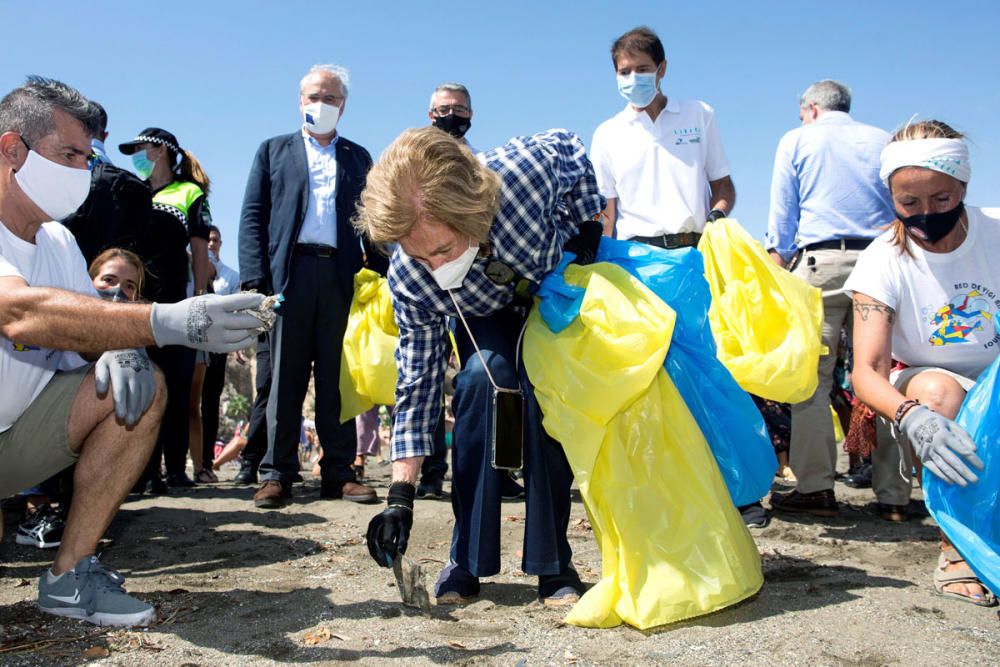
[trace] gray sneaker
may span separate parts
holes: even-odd
[[[43,573],[40,579],[38,605],[41,610],[56,615],[84,620],[99,626],[145,626],[155,618],[155,609],[150,605],[126,594],[123,587],[124,577],[101,564],[95,555],[82,558],[71,571],[67,571],[56,581],[49,583],[49,572]]]

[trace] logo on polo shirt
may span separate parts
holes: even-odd
[[[42,348],[35,346],[31,346],[13,342],[11,342],[12,347],[12,351],[17,352],[28,352],[37,351]]]
[[[699,144],[701,141],[701,127],[695,127],[693,128],[681,128],[673,130],[673,133],[675,138],[674,145],[695,144]]]

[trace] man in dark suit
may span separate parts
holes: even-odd
[[[315,65],[300,82],[301,131],[265,140],[257,151],[249,176],[242,210],[239,239],[239,263],[243,287],[285,296],[270,341],[272,377],[266,412],[268,447],[259,468],[262,483],[253,500],[257,508],[276,508],[286,505],[299,470],[298,448],[302,409],[312,368],[315,374],[317,432],[323,448],[321,497],[373,503],[377,498],[374,489],[358,483],[351,467],[356,447],[354,419],[341,425],[339,383],[341,350],[353,289],[353,275],[363,266],[363,248],[350,222],[372,161],[368,151],[338,134],[336,127],[348,97],[348,71],[338,66]]]

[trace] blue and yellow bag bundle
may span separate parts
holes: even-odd
[[[341,399],[341,422],[347,421],[377,405],[395,405],[394,391],[398,374],[395,359],[399,331],[395,321],[387,280],[374,271],[363,269],[354,276],[354,291],[343,343],[339,384]]]
[[[926,505],[931,515],[980,580],[995,594],[1000,593],[1000,358],[997,358],[980,376],[966,397],[957,417],[957,422],[970,434],[977,446],[977,453],[984,464],[984,470],[977,472],[978,482],[963,487],[943,481],[924,469],[922,480]],[[1000,319],[994,318],[995,329],[1000,333]]]
[[[674,375],[702,376],[704,368],[684,365],[681,338],[687,336],[685,318],[696,322],[700,314],[673,309],[644,283],[677,281],[675,286],[698,282],[700,263],[674,253],[603,238],[597,263],[584,267],[564,263],[542,282],[539,306],[531,315],[525,334],[524,360],[542,410],[546,431],[562,443],[588,511],[602,555],[602,580],[585,594],[567,617],[567,622],[588,627],[611,627],[624,622],[639,628],[648,628],[716,611],[753,595],[763,583],[758,552],[730,498],[733,489],[728,487],[699,424],[678,387]],[[742,469],[728,478],[751,489],[760,483],[754,470],[767,468],[768,485],[774,470],[773,464],[743,466],[738,455],[725,463]],[[717,419],[729,414],[732,407],[721,403],[715,405]],[[676,349],[679,362],[673,371],[667,361]],[[765,436],[766,448],[756,453],[775,458]]]

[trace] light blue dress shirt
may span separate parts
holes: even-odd
[[[109,164],[113,165],[113,163],[108,156],[103,142],[95,138],[91,140],[91,146],[94,153],[100,163]]]
[[[879,178],[880,154],[891,137],[885,131],[853,120],[846,112],[825,111],[816,121],[790,131],[783,136],[777,148],[772,179],[769,221],[765,246],[778,252],[788,262],[799,249],[814,243],[843,239],[874,239],[895,217],[888,191]]]
[[[309,173],[310,191],[304,220],[297,241],[301,243],[321,244],[337,247],[337,225],[336,202],[337,178],[336,145],[339,138],[339,133],[328,146],[323,146],[314,138],[303,130]]]

